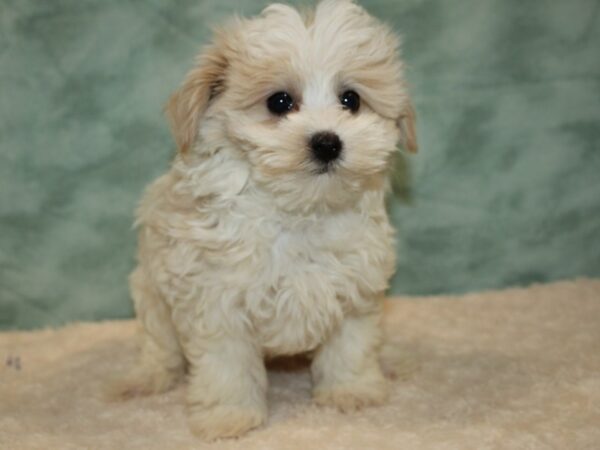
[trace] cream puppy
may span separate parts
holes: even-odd
[[[140,329],[141,353],[139,364],[118,388],[121,396],[167,391],[186,371],[188,376],[187,399],[191,429],[205,439],[236,436],[262,424],[267,418],[265,357],[311,352],[315,402],[347,411],[386,400],[386,383],[379,365],[381,300],[394,269],[394,239],[384,205],[390,161],[400,142],[410,151],[416,151],[413,113],[403,77],[403,67],[397,52],[399,42],[391,31],[350,0],[324,0],[306,15],[289,6],[274,3],[254,19],[236,19],[216,34],[165,109],[179,150],[170,170],[147,189],[136,214],[139,231],[138,265],[129,279]]]

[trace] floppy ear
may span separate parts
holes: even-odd
[[[179,89],[171,96],[165,108],[165,113],[170,123],[172,133],[180,153],[186,153],[193,146],[198,134],[199,123],[211,100],[218,95],[224,88],[225,74],[228,64],[221,45],[213,44],[204,50],[202,54],[198,57],[196,65],[187,75]]]
[[[401,132],[401,141],[403,148],[412,153],[416,153],[418,149],[416,130],[416,122],[415,111],[411,101],[407,98],[407,103],[398,120],[398,124]]]

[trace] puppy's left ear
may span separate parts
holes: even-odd
[[[398,120],[398,124],[401,134],[401,141],[402,147],[412,153],[416,153],[418,151],[418,147],[416,131],[416,117],[414,107],[410,99],[406,98],[406,104]]]
[[[170,122],[172,133],[180,153],[187,153],[196,141],[199,129],[199,123],[210,103],[224,88],[225,76],[228,62],[223,50],[223,46],[216,42],[205,48],[199,57],[195,66],[188,74],[180,87],[170,98],[165,108],[165,113]]]

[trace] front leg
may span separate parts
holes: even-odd
[[[379,351],[381,343],[381,331],[379,325],[379,314],[369,314],[361,316],[346,318],[339,328],[318,350],[313,361],[311,369],[315,386],[313,394],[315,400],[318,404],[334,406],[345,412],[355,410],[365,406],[383,403],[386,397],[388,387],[379,364]]]
[[[266,396],[267,380],[263,359],[258,347],[247,334],[234,332],[230,329],[189,341],[186,346],[186,355],[190,364],[189,384],[187,396],[190,427],[195,434],[207,440],[238,436],[260,425],[265,421],[267,414]]]

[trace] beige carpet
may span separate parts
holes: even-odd
[[[0,334],[0,449],[186,449],[190,448],[255,449],[463,449],[600,449],[600,281],[581,280],[533,287],[455,297],[400,299],[388,303],[387,325],[390,337],[386,360],[396,363],[396,377],[388,405],[349,415],[311,405],[309,376],[305,369],[289,372],[270,372],[270,419],[267,425],[240,439],[206,444],[194,438],[187,430],[183,406],[183,386],[168,394],[122,403],[106,403],[101,395],[104,381],[133,362],[133,322],[79,324],[57,330]]]

